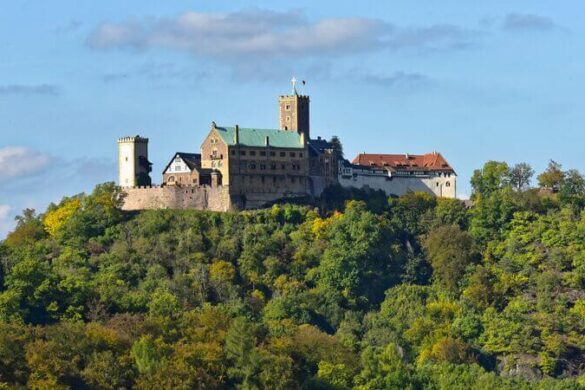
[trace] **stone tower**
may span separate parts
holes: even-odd
[[[279,101],[279,105],[280,129],[294,131],[304,134],[304,138],[309,141],[310,137],[310,110],[309,112],[310,101],[309,96],[298,95],[296,88],[296,80],[293,76],[293,87],[291,95],[280,96]]]
[[[151,164],[148,159],[148,138],[143,138],[138,135],[134,137],[123,137],[118,140],[119,179],[119,185],[122,187],[129,187],[151,185],[151,180],[149,173],[152,171]]]

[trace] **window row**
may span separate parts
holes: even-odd
[[[251,150],[253,151],[240,150],[240,156],[245,156],[247,155],[252,156],[256,156],[258,152]],[[303,152],[290,152],[289,151],[288,156],[294,158],[298,156],[298,157],[302,158],[303,156]],[[287,157],[287,152],[282,151],[278,153],[279,157]],[[268,154],[269,156],[274,157],[277,155],[277,152],[273,151],[269,151]],[[267,156],[267,151],[259,151],[258,154],[260,156]],[[232,149],[231,153],[232,155],[236,155],[236,150]]]
[[[254,161],[249,162],[241,161],[240,164],[240,169],[244,169],[257,170],[255,169],[264,170],[268,169],[273,170],[278,170],[276,169],[287,170],[287,163],[275,163],[275,162],[267,164],[268,163],[257,163]],[[301,164],[297,163],[292,163],[290,166],[292,170],[301,171]]]

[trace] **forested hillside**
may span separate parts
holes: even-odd
[[[334,188],[315,205],[277,205],[265,210],[230,213],[167,210],[124,213],[118,209],[122,197],[113,184],[99,185],[92,194],[67,198],[38,215],[28,209],[18,220],[18,225],[0,246],[0,381],[5,388],[72,389],[200,389],[227,388],[260,389],[495,389],[502,388],[575,389],[585,386],[585,216],[585,181],[577,171],[564,171],[554,162],[538,179],[545,191],[527,188],[532,172],[529,166],[489,162],[472,177],[474,207],[466,208],[459,200],[439,199],[417,193],[392,200],[379,193],[347,192]]]

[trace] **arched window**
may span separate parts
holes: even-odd
[[[450,183],[448,180],[446,183],[446,187],[450,187]]]
[[[168,179],[169,184],[170,183],[174,183],[175,182],[175,178],[174,176],[170,176]]]

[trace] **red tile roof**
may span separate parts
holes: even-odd
[[[435,152],[422,155],[400,154],[360,154],[353,159],[352,163],[358,165],[383,168],[391,170],[437,171],[444,171],[455,172],[452,168],[440,153]]]

